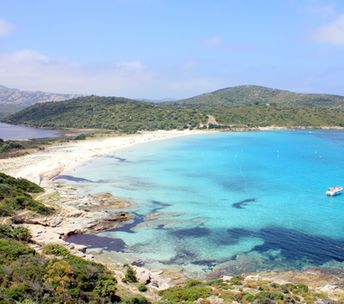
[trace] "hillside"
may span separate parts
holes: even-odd
[[[0,85],[0,113],[12,113],[23,109],[36,103],[51,101],[60,101],[76,97],[76,95],[68,94],[62,94],[50,93],[38,91],[24,91],[16,89],[10,88]]]
[[[129,132],[135,132],[139,130],[178,129],[182,129],[190,127],[197,127],[201,122],[206,122],[207,116],[200,111],[189,109],[180,109],[172,105],[138,101],[125,98],[115,97],[105,97],[89,96],[87,97],[81,97],[57,103],[49,103],[37,104],[8,117],[3,121],[16,124],[25,124],[33,126],[48,127],[92,128],[101,128]]]
[[[135,132],[139,130],[202,128],[255,127],[275,126],[288,127],[309,127],[338,126],[344,127],[344,97],[332,95],[301,94],[255,86],[243,86],[224,89],[189,99],[172,102],[157,103],[140,101],[116,97],[99,97],[95,96],[81,97],[57,103],[47,103],[37,104],[5,118],[4,122],[42,127],[95,128],[102,128],[128,132]]]
[[[248,85],[242,86],[231,87],[200,95],[186,99],[177,101],[176,104],[186,106],[192,106],[200,108],[206,108],[216,106],[242,105],[247,104],[265,104],[276,105],[284,107],[325,107],[335,108],[344,106],[344,97],[342,96],[322,94],[308,94],[296,93],[288,91],[269,88],[260,86]]]

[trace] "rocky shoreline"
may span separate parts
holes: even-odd
[[[57,210],[53,216],[39,216],[26,211],[8,219],[12,223],[22,225],[30,229],[35,243],[34,247],[38,252],[42,251],[42,246],[49,243],[56,243],[65,246],[75,255],[104,264],[120,278],[124,277],[124,265],[123,261],[113,262],[102,249],[93,249],[86,246],[68,242],[69,237],[76,234],[93,233],[113,229],[117,227],[122,223],[132,220],[134,216],[128,211],[134,203],[121,198],[117,198],[108,193],[90,194],[82,195],[78,189],[60,180],[53,180],[53,177],[62,172],[64,167],[59,162],[56,167],[48,167],[42,172],[38,172],[41,178],[40,182],[46,192],[34,198]],[[262,280],[268,279],[278,282],[308,282],[316,291],[329,293],[334,299],[344,296],[343,270],[310,269],[305,271],[271,272],[248,273],[242,276]],[[163,290],[180,283],[187,279],[182,273],[171,269],[157,270],[146,269],[140,265],[134,265],[139,281],[157,290]],[[47,160],[46,164],[55,163],[60,159],[54,160],[54,147],[50,147],[48,151],[44,151],[45,155],[32,154],[28,156],[23,156],[24,160],[17,161],[16,166],[10,167],[17,159],[5,160],[0,160],[0,169],[10,174],[14,172],[16,176],[31,177],[37,176],[37,170],[33,175],[31,169],[35,163]],[[65,158],[73,147],[67,144],[67,146],[59,146],[57,152],[62,151]],[[98,149],[94,154],[90,153],[89,157],[101,154]],[[107,151],[102,149],[102,153],[107,153],[112,150],[110,145]],[[151,214],[149,218],[159,217],[159,214]],[[134,139],[127,139],[121,142],[127,143]],[[88,144],[86,139],[83,145]],[[158,296],[151,294],[153,298]],[[38,169],[43,168],[41,164]],[[221,277],[227,278],[221,274]]]

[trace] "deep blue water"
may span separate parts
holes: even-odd
[[[2,123],[0,123],[0,138],[6,140],[24,140],[38,138],[55,138],[60,136],[61,134],[59,131],[46,129],[34,128],[22,126],[13,125]]]
[[[324,195],[329,186],[344,185],[344,131],[275,131],[268,132],[225,133],[188,137],[141,145],[119,152],[114,155],[99,158],[68,173],[80,183],[88,185],[88,191],[95,192],[107,191],[115,195],[129,198],[136,203],[132,210],[136,215],[135,221],[116,230],[104,232],[92,236],[74,237],[74,241],[87,243],[95,247],[109,247],[109,240],[113,240],[110,250],[117,251],[116,258],[122,255],[133,260],[139,260],[151,266],[174,265],[196,273],[214,268],[224,273],[234,273],[265,269],[297,269],[316,266],[340,266],[344,258],[344,195],[330,198]],[[159,213],[152,219],[144,218],[151,213]]]

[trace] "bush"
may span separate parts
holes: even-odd
[[[69,251],[64,247],[62,245],[56,244],[50,243],[52,244],[48,244],[43,248],[43,252],[46,254],[48,254],[58,256],[63,256],[65,257],[70,255]]]
[[[85,140],[86,138],[86,134],[80,134],[76,136],[75,135],[74,140]]]
[[[7,296],[12,299],[17,301],[24,300],[27,296],[27,295],[30,290],[29,286],[27,284],[23,284],[24,283],[16,285],[15,285],[10,288],[7,292]]]
[[[244,294],[242,298],[242,301],[245,303],[250,303],[254,301],[255,300],[255,296],[251,294],[247,293],[249,294]]]
[[[31,254],[34,254],[35,252],[34,250],[24,245],[18,241],[11,239],[0,239],[0,265],[1,263],[5,263],[8,261],[12,261],[16,260],[19,256]]]
[[[183,287],[174,287],[161,292],[160,293],[162,296],[173,303],[178,303],[182,301],[195,301],[199,299],[200,298],[205,298],[209,297],[212,293],[210,288],[205,286],[197,286],[187,287],[181,286]]]
[[[151,304],[151,302],[149,302],[146,298],[139,296],[140,297],[136,297],[130,298],[128,299],[121,303],[126,304]]]
[[[191,279],[193,280],[189,280],[185,283],[185,287],[190,287],[202,285],[202,282],[201,281],[196,279]]]
[[[129,265],[128,264],[126,271],[125,276],[123,280],[124,283],[135,283],[137,282],[136,273],[134,269]]]
[[[298,290],[302,291],[300,292],[308,293],[309,291],[309,289],[307,285],[305,284],[301,284],[297,285]]]
[[[243,283],[242,284],[243,277],[241,276],[237,276],[230,279],[230,284],[235,285],[242,285]]]
[[[31,235],[30,231],[27,228],[23,227],[15,227],[8,225],[0,225],[0,237],[3,238],[7,238],[14,239],[25,242],[29,242],[30,241],[32,236]]]
[[[145,284],[142,283],[138,285],[138,290],[141,292],[146,292],[147,290],[147,288]]]
[[[106,279],[104,280],[98,280],[96,283],[95,289],[94,290],[99,296],[103,298],[106,297],[111,297],[115,296],[116,288],[116,281],[113,279]]]
[[[32,236],[30,231],[27,228],[23,227],[15,227],[13,230],[12,235],[13,233],[13,237],[20,241],[27,242],[31,241]]]
[[[284,294],[282,292],[276,291],[263,291],[256,295],[256,299],[259,301],[272,300],[276,301],[279,300],[283,300],[284,298]],[[260,301],[259,303],[261,303]]]

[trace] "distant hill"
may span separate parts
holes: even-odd
[[[192,109],[180,109],[175,106],[150,102],[139,101],[120,97],[106,97],[88,96],[55,103],[44,103],[36,104],[10,116],[2,121],[17,124],[25,124],[33,126],[48,127],[89,128],[97,128],[110,129],[128,132],[135,132],[139,130],[180,129],[200,126],[198,125],[207,121],[207,115],[200,111],[195,111]]]
[[[0,84],[0,113],[12,113],[23,109],[36,103],[51,101],[60,101],[73,98],[79,96],[74,94],[64,94],[50,93],[38,91],[23,91],[18,89],[8,88]]]
[[[308,94],[296,93],[288,91],[269,88],[260,86],[250,85],[241,86],[231,87],[200,95],[190,98],[177,101],[176,104],[182,105],[193,106],[200,108],[205,107],[236,105],[251,104],[272,104],[284,107],[320,107],[329,108],[344,107],[344,97],[342,96],[322,94]]]
[[[194,128],[220,128],[276,126],[287,127],[310,127],[339,126],[344,127],[344,98],[340,96],[317,94],[301,94],[255,86],[241,86],[221,90],[187,99],[174,102],[167,102],[157,103],[141,101],[117,97],[99,97],[95,96],[81,97],[55,103],[39,103],[7,117],[3,121],[10,123],[44,127],[89,128],[102,128],[128,132],[135,132],[139,130],[175,129]]]

